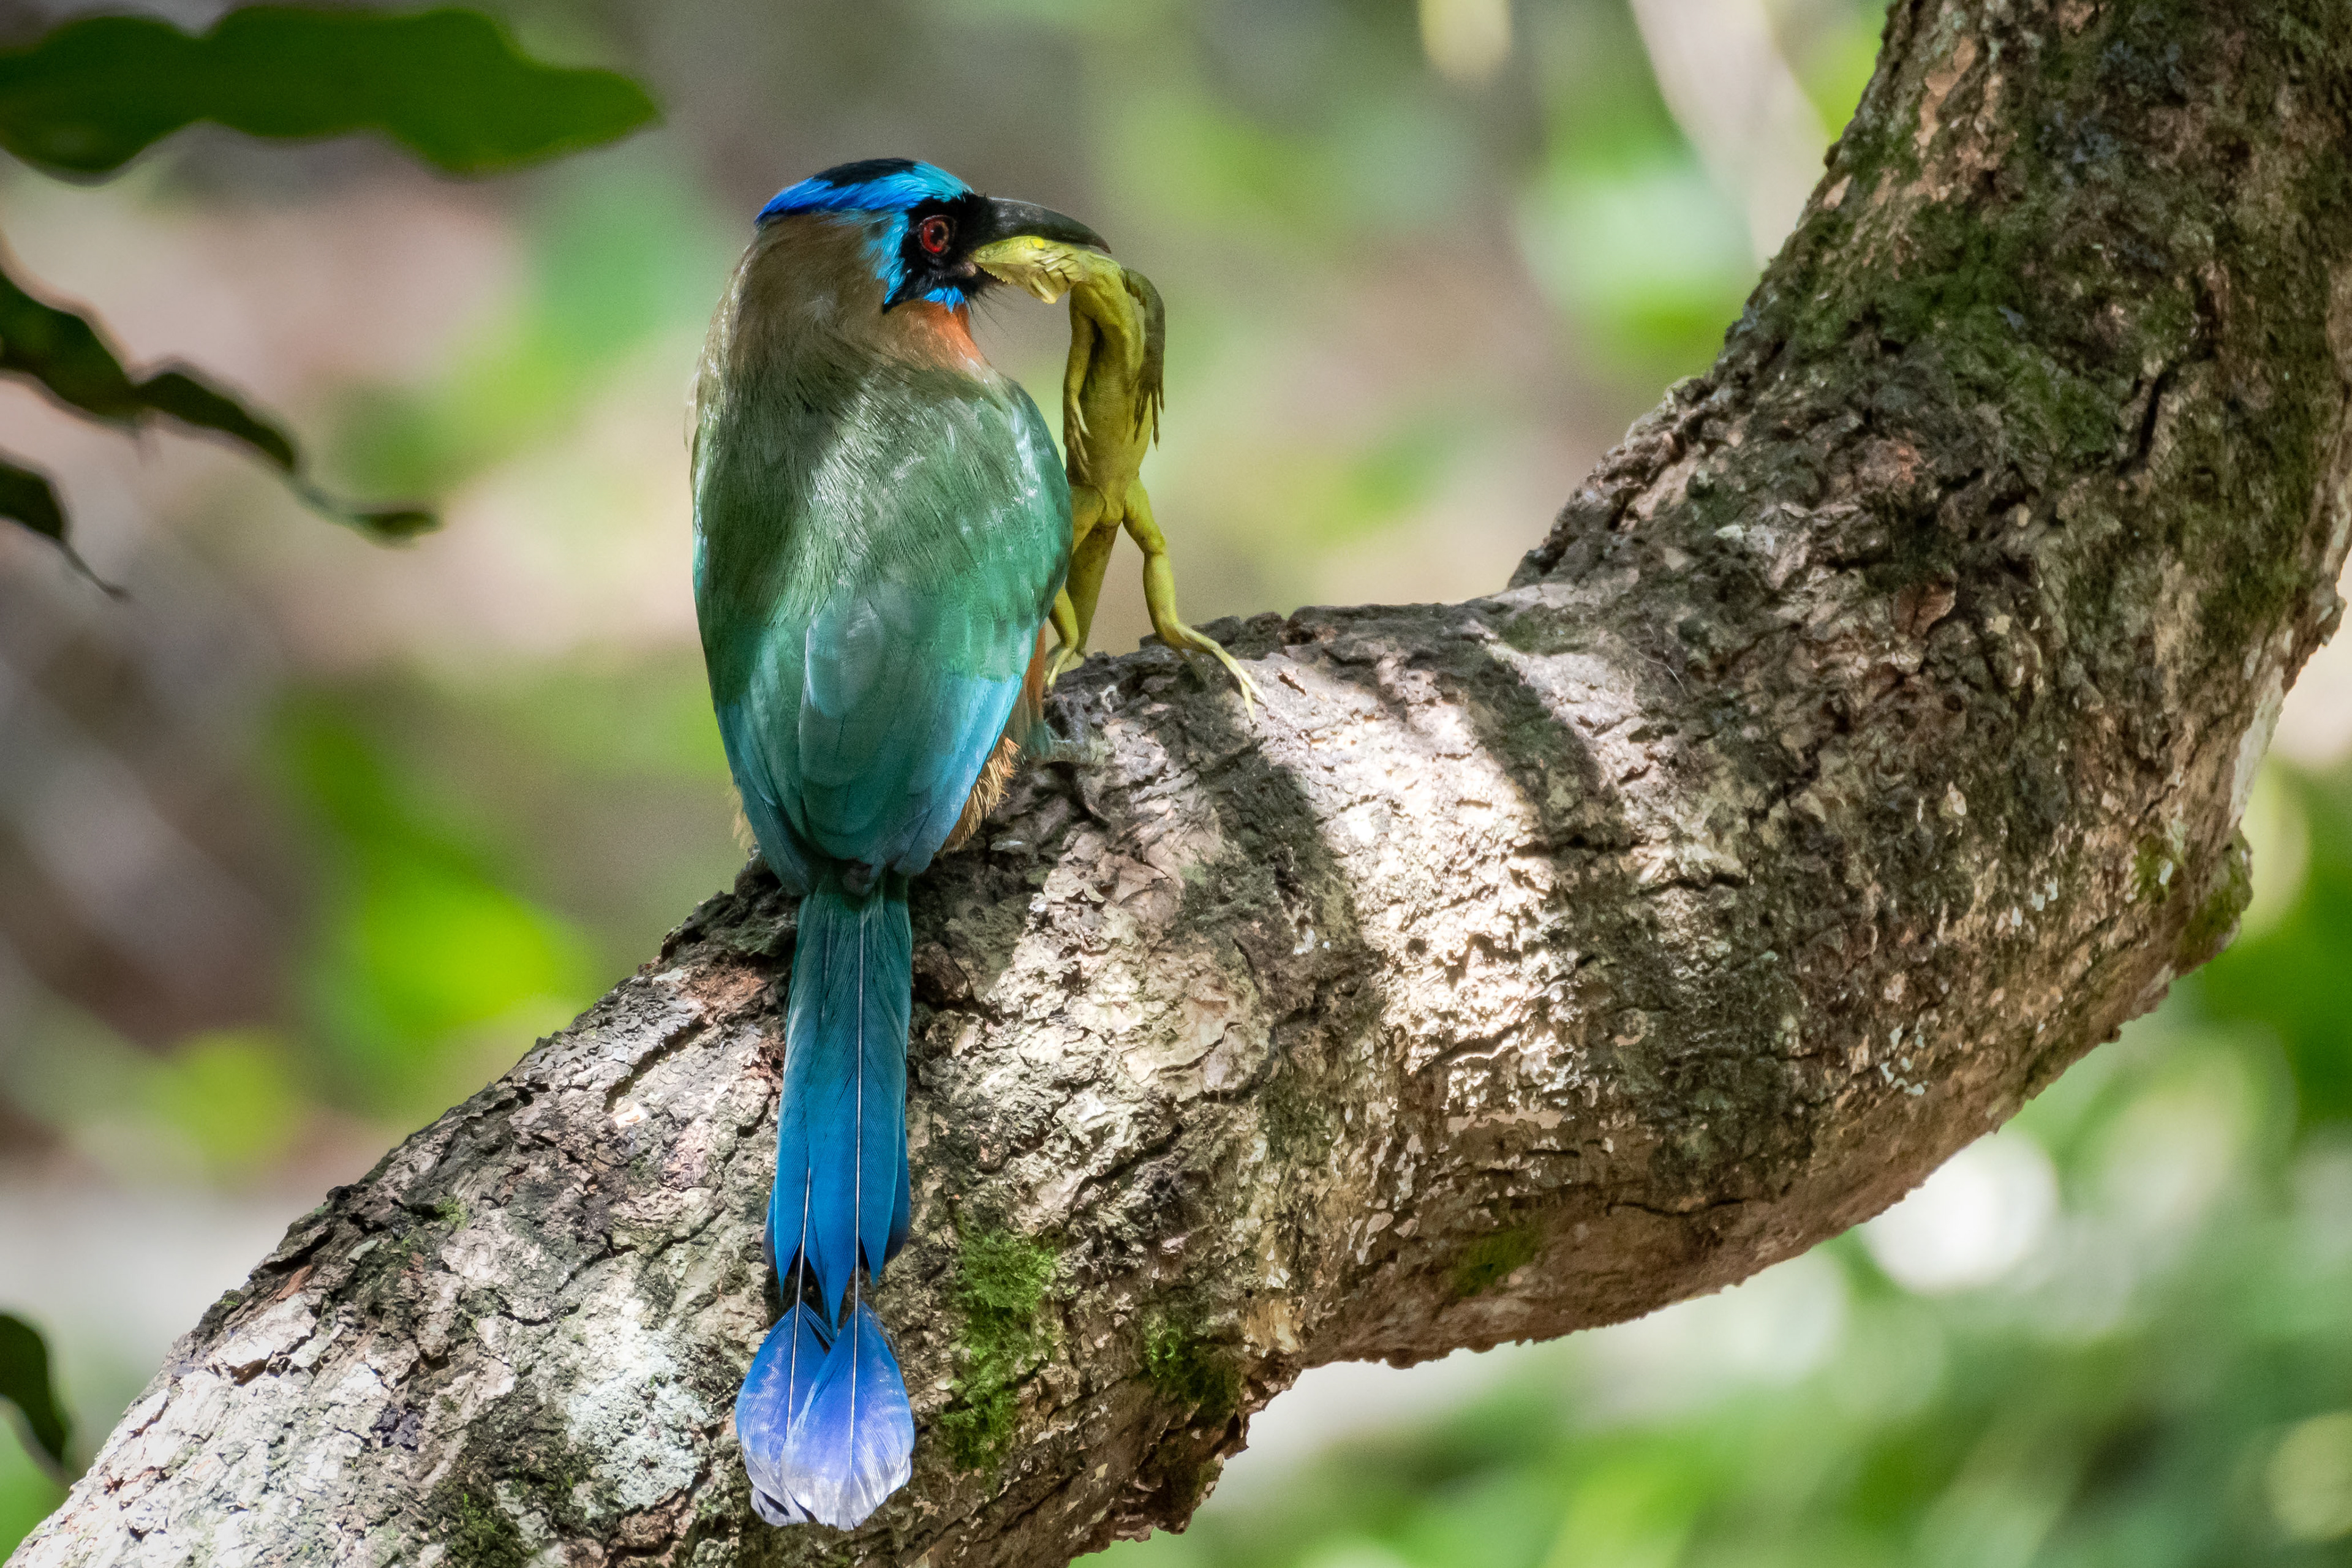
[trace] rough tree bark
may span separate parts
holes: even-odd
[[[641,973],[314,1213],[185,1339],[20,1563],[819,1561],[1047,1564],[1192,1510],[1261,1404],[1315,1363],[1413,1359],[1620,1320],[1739,1279],[1878,1211],[2219,948],[2246,896],[2237,817],[2287,681],[2340,614],[2334,589],[2352,521],[2352,16],[2341,0],[1904,0],[1859,115],[1710,375],[1677,387],[1580,489],[1507,591],[1460,605],[1306,611],[1225,628],[1269,699],[1256,725],[1159,650],[1093,664],[1066,685],[1060,720],[1097,753],[1032,775],[978,850],[945,860],[919,893],[913,1089],[915,1237],[877,1297],[898,1336],[922,1430],[914,1484],[856,1536],[752,1523],[728,1418],[737,1380],[774,1307],[759,1258],[792,913],[761,875],[701,906]]]

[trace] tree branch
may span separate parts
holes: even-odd
[[[762,875],[703,905],[646,970],[315,1213],[181,1344],[58,1516],[23,1551],[26,1565],[295,1556],[491,1564],[552,1546],[570,1561],[1055,1563],[1117,1535],[1185,1521],[1261,1404],[1318,1362],[1425,1356],[1619,1320],[1735,1280],[1878,1211],[2219,949],[2246,897],[2238,816],[2290,676],[2335,623],[2352,499],[2352,40],[2326,0],[1917,0],[1895,6],[1882,65],[1813,201],[1706,379],[1683,384],[1609,457],[1505,593],[1462,605],[1307,611],[1223,628],[1268,698],[1257,725],[1160,650],[1092,664],[1064,684],[1059,721],[1093,752],[1030,774],[980,848],[946,859],[919,888],[911,1107],[916,1231],[877,1298],[898,1341],[921,1431],[914,1483],[855,1538],[752,1522],[728,1419],[737,1380],[774,1309],[760,1255],[792,914]]]

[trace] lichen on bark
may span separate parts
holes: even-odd
[[[2352,35],[2333,0],[1901,0],[1875,76],[1808,210],[1706,376],[1678,385],[1597,468],[1505,591],[1461,605],[1311,609],[1211,629],[1250,663],[1266,702],[1255,721],[1160,649],[1089,664],[1062,684],[1055,717],[1086,758],[1027,774],[987,835],[919,883],[909,1112],[914,1230],[876,1296],[900,1348],[920,1432],[913,1483],[854,1536],[756,1524],[728,1425],[735,1384],[774,1308],[760,1254],[792,911],[761,874],[703,905],[640,974],[310,1217],[180,1344],[23,1564],[328,1555],[376,1563],[555,1553],[572,1561],[1048,1563],[1189,1514],[1265,1401],[1320,1361],[1429,1356],[1622,1319],[1741,1278],[1884,1207],[2214,952],[2248,896],[2239,817],[2286,682],[2334,624],[2352,510]]]

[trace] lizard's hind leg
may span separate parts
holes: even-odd
[[[1117,537],[1117,526],[1104,516],[1106,510],[1101,493],[1089,484],[1072,484],[1074,548],[1068,578],[1052,610],[1051,618],[1058,641],[1045,669],[1045,683],[1049,689],[1060,675],[1082,663],[1087,654],[1091,627],[1109,553]]]

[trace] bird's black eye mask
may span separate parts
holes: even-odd
[[[990,238],[996,216],[988,198],[969,193],[952,198],[927,200],[908,210],[899,251],[899,279],[885,302],[886,310],[912,300],[929,298],[953,307],[982,292],[994,280],[970,261],[971,252]]]

